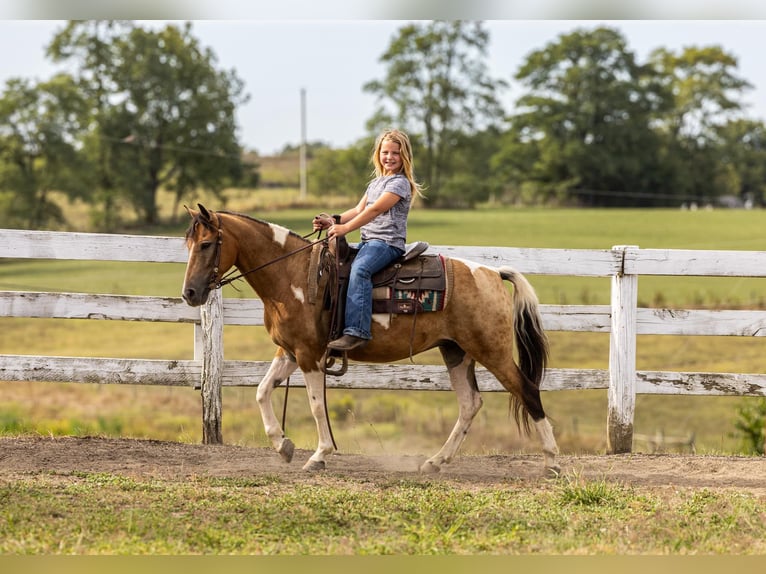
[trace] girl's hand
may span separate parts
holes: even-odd
[[[320,213],[314,217],[312,222],[314,231],[327,229],[331,227],[334,223],[333,217],[325,213]]]
[[[327,234],[330,239],[337,237],[342,237],[346,235],[350,231],[346,225],[342,224],[333,224],[328,230]]]

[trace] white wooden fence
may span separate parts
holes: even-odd
[[[432,251],[493,266],[510,265],[526,274],[611,277],[611,305],[541,305],[544,327],[550,331],[610,332],[609,370],[583,369],[548,369],[542,390],[587,389],[608,389],[607,438],[609,453],[631,452],[636,394],[741,395],[766,395],[766,374],[636,371],[636,335],[707,335],[766,336],[766,311],[650,309],[637,307],[638,278],[642,275],[766,277],[766,251],[715,251],[639,249],[635,246],[619,246],[603,250],[582,250],[493,247],[431,246]],[[203,308],[190,308],[179,298],[97,294],[0,291],[0,316],[179,322],[194,324],[194,360],[162,360],[0,355],[0,380],[202,386],[203,443],[221,443],[221,386],[255,386],[264,376],[270,362],[223,360],[222,325],[263,325],[263,306],[258,299],[224,299],[217,290]],[[0,258],[62,259],[184,263],[187,257],[182,238],[82,233],[0,230]],[[368,365],[352,364],[343,378],[328,377],[328,388],[449,390],[451,386],[443,366],[400,364]],[[503,391],[502,387],[486,370],[476,369],[481,391]],[[291,385],[305,385],[299,372],[291,380]]]

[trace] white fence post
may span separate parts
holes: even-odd
[[[611,320],[607,429],[607,451],[612,454],[631,452],[632,447],[636,389],[636,355],[637,331],[636,327],[637,307],[638,275],[625,273],[626,258],[637,256],[638,246],[616,246],[611,249],[621,253],[622,265],[618,273],[612,276],[611,291]]]
[[[203,444],[223,444],[221,425],[222,417],[222,385],[224,361],[223,332],[223,299],[220,288],[211,291],[207,303],[200,308],[203,354],[202,359],[201,384],[203,431]]]

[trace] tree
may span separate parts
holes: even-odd
[[[562,200],[595,205],[648,204],[657,185],[660,171],[659,140],[650,127],[651,119],[668,104],[666,94],[655,80],[651,70],[638,64],[633,53],[627,49],[625,39],[616,31],[606,26],[590,31],[580,30],[564,35],[529,55],[515,76],[529,91],[517,101],[518,112],[510,118],[511,124],[504,147],[492,161],[495,167],[505,173],[507,183],[521,192],[522,188]]]
[[[92,136],[97,137],[102,176],[108,177],[102,183],[120,190],[131,202],[145,224],[158,223],[157,193],[160,186],[175,193],[175,214],[183,197],[191,197],[200,186],[216,193],[241,175],[241,149],[237,140],[234,112],[237,104],[246,101],[242,83],[235,73],[217,70],[215,56],[210,49],[203,49],[192,35],[189,22],[182,28],[171,25],[156,31],[130,26],[126,33],[95,36],[98,32],[92,23],[74,22],[51,43],[49,52],[60,60],[76,59],[79,63],[79,80],[93,94],[92,115],[98,127]]]
[[[724,192],[738,197],[744,202],[750,202],[762,205],[766,204],[766,125],[762,122],[742,119],[731,121],[717,129],[717,153],[720,175],[718,183]]]
[[[508,86],[506,81],[489,77],[485,60],[490,36],[481,22],[449,21],[434,21],[424,24],[408,24],[400,29],[380,59],[387,67],[385,78],[366,83],[364,90],[376,94],[380,105],[367,125],[376,131],[383,126],[395,123],[408,130],[415,143],[419,143],[422,153],[416,153],[416,174],[426,180],[428,203],[438,203],[442,192],[442,183],[450,176],[452,156],[460,136],[469,136],[502,122],[504,112],[498,98],[499,91]]]
[[[373,173],[370,158],[374,143],[371,139],[366,138],[345,149],[337,150],[326,147],[318,149],[313,152],[313,158],[308,175],[310,188],[316,193],[349,196],[355,198],[360,198],[371,178]]]
[[[4,192],[3,225],[36,229],[65,222],[60,207],[49,198],[52,191],[61,191],[71,198],[86,196],[88,191],[88,169],[79,153],[78,137],[84,127],[81,123],[85,102],[71,77],[62,73],[48,81],[35,84],[23,79],[12,79],[7,82],[5,91],[0,99],[0,192]]]
[[[91,130],[84,135],[84,152],[92,159],[94,166],[94,188],[91,195],[92,206],[91,215],[97,228],[107,231],[113,231],[118,221],[117,199],[119,194],[112,169],[110,157],[110,136],[105,131],[105,125],[111,105],[110,98],[120,90],[113,80],[113,69],[118,59],[115,41],[122,35],[126,34],[133,26],[131,22],[104,20],[71,21],[56,35],[46,49],[46,53],[55,63],[69,60],[77,63],[77,82],[81,91],[89,100],[90,107],[84,112],[91,122]]]
[[[663,137],[666,159],[672,165],[670,181],[679,194],[698,198],[702,200],[710,200],[727,191],[721,185],[720,164],[717,159],[719,127],[738,117],[742,108],[737,97],[751,85],[736,75],[737,59],[717,46],[705,47],[686,47],[677,54],[663,48],[653,51],[649,59],[649,65],[672,103],[655,116],[653,123],[654,129]]]

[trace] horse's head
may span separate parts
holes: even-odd
[[[183,298],[190,306],[198,306],[205,303],[211,290],[216,287],[217,282],[221,280],[221,275],[234,264],[235,256],[233,245],[223,245],[224,232],[220,215],[209,211],[202,205],[198,203],[199,211],[186,208],[192,220],[186,234],[186,245],[189,252],[189,256],[182,291]]]

